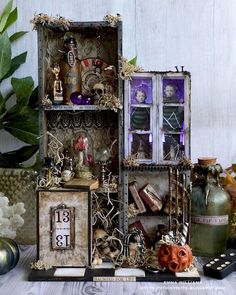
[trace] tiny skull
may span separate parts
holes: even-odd
[[[93,238],[93,239],[97,248],[99,249],[99,252],[105,252],[103,251],[107,252],[106,249],[106,248],[110,246],[109,245],[107,241],[108,237],[108,234],[102,229],[97,229],[94,231]],[[100,254],[104,254],[106,253],[102,253]]]
[[[97,229],[94,231],[93,238],[95,245],[98,251],[101,256],[105,256],[111,258],[111,259],[117,256],[120,252],[117,248],[115,251],[112,251],[110,243],[112,240],[105,230],[101,229]]]
[[[171,245],[167,244],[162,244],[159,249],[158,254],[158,260],[161,266],[165,267],[170,271],[175,273],[176,272],[180,272],[189,267],[192,262],[193,259],[192,254],[190,247],[186,244],[182,246],[180,246],[175,244]]]
[[[98,102],[104,95],[106,90],[105,89],[105,85],[102,83],[97,83],[95,84],[94,84],[92,92],[94,94],[95,102],[95,104],[97,100]]]

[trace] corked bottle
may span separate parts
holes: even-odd
[[[191,239],[190,244],[194,255],[201,256],[206,256],[210,257],[223,252],[226,248],[228,232],[230,209],[230,198],[227,192],[225,192],[219,183],[219,175],[222,171],[222,167],[218,164],[216,164],[216,159],[203,158],[198,160],[198,164],[194,165],[193,171],[195,178],[193,181],[193,187],[191,195]]]
[[[61,78],[63,86],[63,103],[65,104],[69,104],[70,102],[70,97],[72,93],[77,92],[81,93],[81,64],[79,60],[78,61],[77,45],[76,41],[74,37],[68,37],[64,42],[64,54],[60,63],[61,73]]]

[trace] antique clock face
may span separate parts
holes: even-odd
[[[107,63],[100,59],[96,58],[88,58],[81,61],[82,71],[81,70],[82,82],[82,93],[85,95],[92,95],[93,93],[93,86],[97,83],[102,83],[110,86],[113,92],[115,93],[116,89],[116,70],[115,66],[109,66]]]
[[[51,246],[53,250],[60,250],[73,249],[75,243],[74,239],[75,229],[75,208],[73,207],[68,208],[65,204],[61,204],[55,208],[51,208]]]
[[[82,75],[82,93],[86,95],[91,95],[91,91],[93,90],[93,86],[101,81],[102,77],[101,75],[105,65],[105,67],[108,65],[101,60],[93,58],[86,58],[88,59],[84,59],[81,63],[82,67],[81,77]],[[97,68],[95,64],[99,61],[100,62],[100,66],[98,67]]]
[[[92,68],[92,70],[87,70],[84,74],[83,72],[82,79],[82,85],[83,91],[82,91],[84,94],[91,95],[93,88],[93,86],[101,81],[101,74],[99,72],[95,72]]]

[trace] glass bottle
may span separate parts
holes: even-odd
[[[194,165],[193,171],[195,178],[193,181],[193,186],[191,196],[191,237],[190,244],[194,255],[201,256],[206,256],[210,257],[223,252],[226,248],[228,235],[230,208],[230,198],[227,192],[225,192],[219,183],[219,175],[222,171],[222,167],[218,164],[216,164],[216,159],[208,160],[199,159],[197,164]]]
[[[81,93],[81,64],[78,59],[77,46],[77,45],[76,41],[74,37],[68,37],[64,42],[64,54],[60,63],[61,74],[61,78],[63,86],[63,103],[65,104],[69,104],[70,102],[70,97],[72,93],[76,92]]]

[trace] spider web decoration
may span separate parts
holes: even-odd
[[[167,147],[169,150],[169,152],[164,155],[164,160],[175,160],[179,159],[180,155],[181,147],[179,143],[172,137],[174,136],[169,135],[165,135],[166,140],[168,145]],[[166,149],[164,145],[164,153]]]
[[[173,130],[177,129],[181,129],[181,125],[175,113],[176,112],[172,112],[168,117],[163,115],[163,119],[169,127]]]

